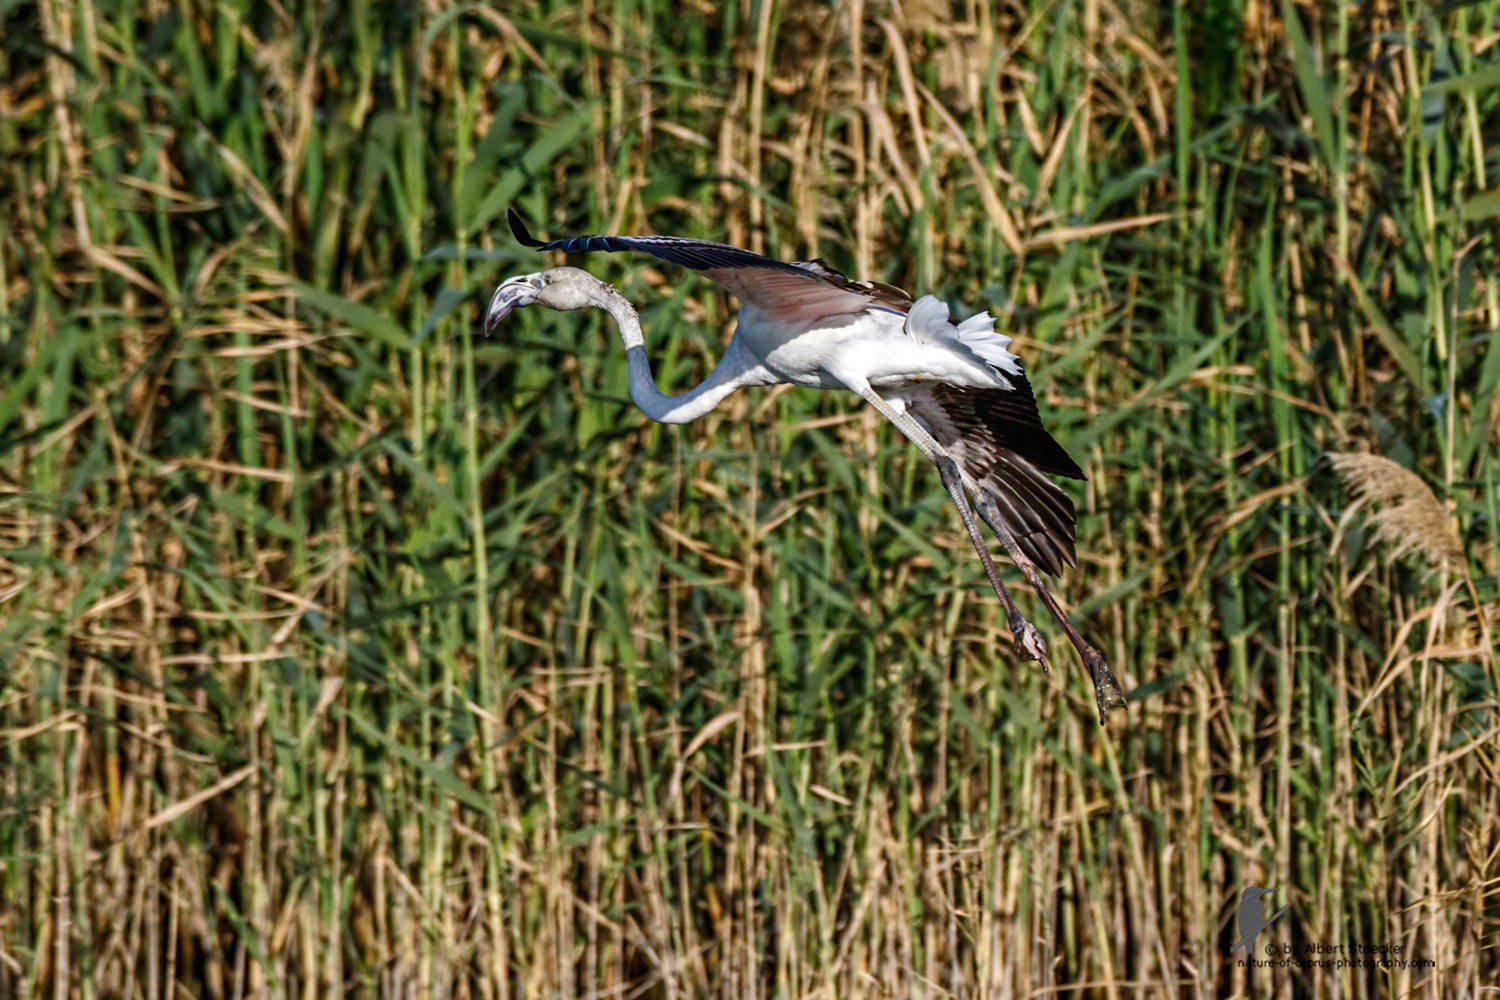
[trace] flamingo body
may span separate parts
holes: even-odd
[[[930,294],[915,301],[904,291],[878,282],[850,280],[821,260],[785,262],[728,245],[668,236],[588,236],[538,242],[512,209],[509,223],[519,243],[539,249],[572,252],[643,252],[701,272],[741,300],[735,333],[718,365],[700,385],[677,397],[658,390],[647,358],[638,314],[616,289],[575,268],[563,267],[508,279],[494,292],[485,323],[490,329],[514,308],[537,302],[554,309],[603,308],[615,317],[626,347],[632,399],[651,419],[678,424],[702,416],[740,387],[785,383],[807,388],[851,390],[860,394],[916,444],[938,469],[1006,613],[1021,657],[1047,662],[1046,642],[1011,600],[978,529],[965,492],[1084,659],[1093,677],[1100,722],[1109,707],[1126,701],[1104,659],[1075,629],[1038,574],[1058,575],[1075,561],[1075,516],[1072,501],[1048,475],[1084,479],[1081,469],[1044,427],[1022,364],[987,312],[954,322],[945,303]]]

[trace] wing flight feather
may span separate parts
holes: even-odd
[[[929,427],[936,440],[994,500],[1004,522],[1024,552],[1042,571],[1055,576],[1075,563],[1075,511],[1070,497],[1048,476],[1048,472],[1083,479],[1082,471],[1041,424],[1032,392],[1024,374],[1009,374],[1012,389],[967,389],[941,383],[920,386],[906,397],[911,410]]]
[[[542,242],[531,235],[513,207],[507,216],[514,235],[521,244],[541,250],[558,250],[569,253],[634,251],[701,272],[736,297],[777,319],[796,321],[859,312],[872,307],[905,313],[912,301],[908,295],[890,285],[852,281],[822,261],[786,262],[725,244],[680,237],[591,235]]]

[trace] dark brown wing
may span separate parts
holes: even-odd
[[[541,242],[533,238],[513,208],[508,216],[513,235],[525,246],[568,253],[637,251],[701,272],[737,297],[776,318],[792,321],[861,312],[873,306],[905,313],[912,301],[905,292],[880,283],[852,281],[820,260],[805,262],[785,262],[729,245],[679,237],[594,235]]]
[[[1032,390],[1024,375],[1010,375],[1013,389],[968,389],[940,383],[923,386],[907,395],[908,406],[929,426],[935,438],[978,484],[989,492],[1021,549],[1044,572],[1056,576],[1075,563],[1075,516],[1072,500],[1046,473],[1083,479],[1082,470],[1042,426]]]
[[[1043,426],[1032,388],[1024,374],[1007,376],[1012,385],[1012,389],[967,389],[942,383],[936,387],[941,398],[952,400],[964,396],[974,412],[1000,445],[1018,453],[1042,471],[1078,480],[1086,479],[1085,474],[1068,453]]]

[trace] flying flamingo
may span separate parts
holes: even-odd
[[[627,351],[631,399],[651,420],[683,424],[707,413],[740,387],[786,383],[817,389],[847,389],[859,394],[900,430],[936,465],[1007,617],[1018,658],[1047,664],[1048,648],[1038,629],[1020,612],[1001,579],[970,508],[965,492],[1091,671],[1101,726],[1110,707],[1125,704],[1124,694],[1104,658],[1074,627],[1041,577],[1075,564],[1075,516],[1071,500],[1046,473],[1083,480],[1082,470],[1042,426],[1033,392],[1008,336],[995,331],[993,317],[983,312],[955,324],[944,301],[929,295],[914,302],[905,291],[879,282],[850,280],[822,260],[785,262],[727,245],[679,237],[594,235],[541,242],[532,237],[513,208],[508,217],[515,238],[526,247],[567,252],[638,251],[703,273],[741,301],[736,330],[720,362],[701,384],[680,396],[668,396],[658,390],[646,355],[639,314],[615,288],[574,267],[560,267],[507,279],[495,290],[486,315],[487,334],[514,309],[536,303],[558,311],[600,307],[614,317]]]

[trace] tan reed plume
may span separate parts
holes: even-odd
[[[1375,539],[1392,544],[1392,559],[1413,553],[1423,554],[1434,568],[1462,565],[1464,560],[1460,540],[1444,507],[1424,480],[1398,463],[1377,454],[1352,453],[1329,453],[1328,460],[1359,503],[1370,505],[1369,519],[1375,527]]]

